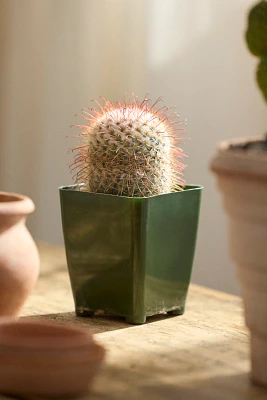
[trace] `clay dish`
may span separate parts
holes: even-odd
[[[32,395],[41,397],[76,396],[87,393],[91,386],[105,353],[104,348],[94,342],[91,331],[87,329],[81,329],[74,326],[28,320],[17,320],[9,318],[0,318],[0,392],[13,395],[26,396]]]

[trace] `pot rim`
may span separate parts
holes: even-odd
[[[87,195],[103,196],[116,198],[120,198],[129,199],[135,201],[150,200],[148,199],[156,198],[162,196],[177,195],[178,193],[182,194],[183,193],[195,190],[201,190],[204,188],[202,185],[196,184],[186,184],[185,189],[172,192],[165,193],[154,195],[147,197],[132,197],[126,196],[116,195],[105,193],[100,193],[90,192],[77,190],[73,190],[71,189],[76,188],[83,185],[84,184],[74,184],[70,185],[65,185],[61,186],[58,188],[60,192],[65,192],[69,191],[70,192],[81,193]]]
[[[73,325],[66,325],[53,322],[40,321],[36,320],[8,318],[8,317],[0,318],[0,347],[16,349],[24,349],[28,351],[41,350],[46,351],[53,350],[51,351],[81,350],[89,346],[94,344],[93,337],[91,331],[79,328]]]
[[[254,180],[267,181],[267,151],[248,149],[245,150],[241,148],[231,149],[230,146],[237,145],[241,145],[265,140],[264,136],[257,136],[253,137],[248,137],[234,138],[217,143],[217,151],[213,158],[212,158],[209,166],[211,171],[217,174],[234,177],[236,179]]]
[[[32,200],[28,197],[24,195],[11,192],[8,192],[0,191],[0,215],[26,215],[31,213],[35,210],[35,206]]]
[[[233,138],[221,141],[217,144],[217,152],[228,152],[228,150],[232,154],[236,156],[242,156],[247,158],[249,155],[249,158],[267,158],[267,151],[253,150],[246,149],[245,152],[242,148],[232,149],[231,150],[230,146],[240,145],[244,145],[250,143],[254,143],[265,140],[265,136],[256,136],[254,137],[245,137]]]

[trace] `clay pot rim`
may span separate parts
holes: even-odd
[[[53,322],[35,321],[27,319],[19,319],[2,317],[0,320],[0,347],[23,349],[27,349],[27,351],[36,350],[50,351],[48,350],[58,351],[81,350],[91,345],[94,345],[93,337],[91,332],[87,330],[79,328],[73,325],[67,325],[55,323]]]
[[[245,137],[229,139],[218,143],[216,153],[212,159],[209,166],[211,171],[219,175],[223,175],[231,178],[252,181],[257,181],[267,183],[267,151],[251,149],[245,149],[240,148],[234,149],[229,148],[232,145],[239,145],[261,141],[262,141],[266,138],[260,136],[254,137]]]
[[[237,158],[261,159],[266,160],[267,158],[267,151],[254,150],[246,149],[246,150],[238,148],[236,149],[231,149],[230,146],[238,145],[242,145],[250,143],[254,143],[259,141],[263,141],[265,138],[262,136],[256,136],[254,137],[247,137],[233,138],[219,142],[217,146],[217,152],[220,153],[226,153],[226,152]]]
[[[16,194],[18,193],[0,191],[0,215],[26,215],[31,213],[35,210],[35,206],[32,200],[28,197],[21,194]]]

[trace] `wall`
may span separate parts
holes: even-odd
[[[204,184],[204,188],[199,235],[193,278],[194,282],[231,292],[238,292],[233,266],[227,252],[226,218],[223,213],[213,177],[208,169],[209,161],[214,153],[217,141],[235,136],[259,135],[265,131],[267,122],[266,107],[254,81],[255,60],[247,50],[243,38],[246,22],[246,14],[253,1],[249,0],[163,0],[23,0],[0,0],[0,43],[1,55],[0,78],[0,178],[1,190],[21,192],[32,197],[36,204],[36,212],[29,220],[29,226],[35,238],[61,244],[62,238],[58,191],[57,186],[72,183],[67,164],[72,160],[67,154],[67,148],[74,144],[73,140],[66,139],[66,135],[76,135],[75,128],[69,129],[70,124],[78,123],[78,117],[73,116],[84,107],[90,107],[91,100],[102,95],[112,100],[122,99],[125,92],[137,94],[141,98],[148,92],[152,99],[163,96],[166,105],[176,105],[178,113],[188,120],[189,139],[184,146],[188,155],[186,177],[188,182]]]

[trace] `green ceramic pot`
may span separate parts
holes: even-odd
[[[176,314],[183,314],[193,263],[197,234],[202,187],[190,185],[183,191],[144,198],[138,198],[90,193],[75,190],[76,186],[60,187],[60,193],[63,229],[68,267],[77,316],[91,316],[97,311],[107,314],[122,316],[131,324],[140,324],[145,322],[147,316],[165,312]]]

